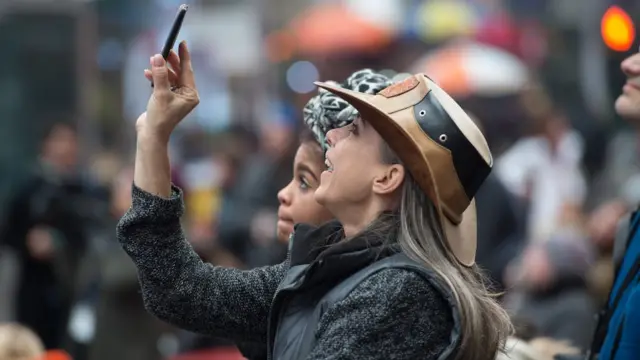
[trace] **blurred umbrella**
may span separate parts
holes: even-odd
[[[425,40],[434,42],[462,35],[472,35],[474,32],[479,20],[478,15],[472,6],[465,1],[457,0],[430,0],[425,2],[418,8],[416,21],[417,33]]]
[[[346,51],[353,52],[366,52],[375,50],[388,44],[393,39],[393,30],[367,20],[361,17],[342,4],[322,4],[312,8],[293,20],[290,25],[290,30],[295,36],[296,49],[300,52],[306,54],[326,54]]]
[[[412,73],[426,73],[445,90],[454,97],[462,97],[471,95],[494,96],[502,96],[518,92],[524,87],[528,80],[528,72],[526,66],[516,57],[500,49],[490,46],[472,42],[455,43],[427,54],[416,62],[412,67]]]

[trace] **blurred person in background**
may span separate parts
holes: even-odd
[[[558,233],[544,242],[529,245],[520,258],[509,267],[506,274],[507,286],[510,289],[505,299],[505,306],[520,318],[528,319],[538,331],[540,336],[565,341],[571,346],[584,350],[589,346],[594,327],[593,316],[597,309],[587,285],[585,275],[592,266],[593,256],[585,235],[577,229],[567,226],[564,231]]]
[[[583,151],[583,139],[571,126],[567,118],[560,110],[549,107],[546,111],[538,114],[533,121],[533,134],[519,140],[496,160],[496,173],[510,191],[524,201],[527,205],[527,213],[526,236],[529,242],[543,242],[560,228],[565,211],[580,214],[586,197],[587,185],[581,166]]]
[[[38,166],[13,194],[6,212],[5,225],[0,234],[0,239],[16,250],[21,265],[16,302],[17,321],[33,329],[42,340],[47,349],[59,348],[65,337],[67,321],[74,294],[78,264],[85,250],[91,218],[95,214],[92,205],[94,186],[78,168],[78,144],[76,131],[70,124],[56,122],[47,133],[42,145],[42,150]]]
[[[526,242],[525,229],[525,203],[510,192],[493,171],[478,190],[476,197],[476,204],[478,211],[478,243],[476,261],[479,266],[486,270],[487,274],[494,283],[495,290],[499,292],[505,290],[505,281],[503,277],[510,262],[522,252]],[[480,119],[472,116],[479,128],[484,131]]]
[[[31,360],[40,359],[45,353],[45,349],[43,343],[33,331],[22,325],[15,323],[0,323],[0,360]]]
[[[157,347],[160,337],[169,330],[167,326],[145,311],[142,300],[136,267],[119,245],[113,233],[113,228],[121,216],[127,211],[131,204],[131,183],[133,179],[133,166],[122,169],[112,181],[110,215],[103,236],[103,242],[96,261],[99,265],[99,291],[95,311],[95,335],[90,343],[88,360],[158,360],[162,357]]]
[[[511,317],[515,328],[515,332],[507,341],[505,352],[498,355],[495,360],[555,360],[557,355],[576,355],[580,353],[579,349],[570,345],[568,341],[562,341],[547,337],[540,336],[538,329],[527,319],[516,315]]]
[[[538,109],[533,124],[533,134],[519,140],[497,160],[497,173],[512,193],[516,194],[526,205],[527,219],[525,239],[522,256],[513,260],[505,273],[509,287],[513,287],[505,299],[505,305],[521,317],[530,317],[543,336],[569,341],[573,345],[584,350],[588,345],[593,327],[592,315],[596,308],[591,296],[585,276],[593,264],[594,253],[585,233],[583,208],[587,190],[586,180],[582,171],[583,142],[578,133],[570,127],[569,121],[561,111],[543,103],[537,105]]]
[[[249,155],[238,171],[237,182],[226,193],[217,219],[218,225],[217,230],[219,238],[230,249],[235,249],[236,256],[249,267],[260,266],[280,262],[287,250],[275,241],[275,224],[277,220],[277,201],[274,196],[291,178],[291,165],[295,143],[294,126],[286,120],[275,120],[265,119],[260,129],[258,151]]]
[[[242,341],[264,341],[269,347],[268,357],[322,359],[329,357],[386,358],[391,356],[437,358],[451,354],[467,359],[489,360],[496,356],[511,328],[508,316],[489,295],[473,264],[475,256],[475,207],[460,221],[492,164],[487,144],[479,130],[453,100],[423,75],[416,75],[375,97],[386,109],[405,108],[405,120],[414,109],[416,121],[431,111],[430,121],[419,121],[416,133],[420,141],[406,135],[393,144],[404,151],[398,155],[409,163],[414,180],[386,144],[381,135],[358,118],[351,125],[327,133],[331,161],[314,196],[327,205],[344,226],[332,222],[318,228],[299,224],[290,243],[292,258],[282,264],[246,271],[204,265],[190,247],[181,231],[179,219],[183,211],[180,190],[171,185],[167,146],[170,135],[177,125],[199,102],[188,51],[182,42],[179,57],[170,54],[169,62],[176,71],[168,70],[161,55],[152,56],[152,77],[155,85],[147,111],[137,120],[138,140],[132,207],[118,225],[119,240],[137,264],[147,307],[159,316],[205,332],[213,332]],[[418,174],[429,165],[424,155],[433,141],[431,160],[439,165],[431,179],[437,176],[438,184],[456,210],[455,215],[444,216],[437,188],[429,188],[426,178]],[[331,91],[352,100],[361,99],[362,109],[373,105],[364,100],[366,94],[346,90],[334,85],[321,84]],[[442,143],[451,137],[453,143],[442,149],[420,127],[435,126],[435,131],[449,130],[437,138]],[[452,163],[450,147],[466,146],[467,151],[460,154],[466,161]],[[421,262],[413,262],[388,243],[397,240],[403,249]],[[379,111],[377,119],[392,127],[395,120]],[[382,220],[359,237],[358,233],[379,215]],[[470,176],[464,177],[470,196],[462,195],[461,171]],[[396,209],[401,205],[399,216],[380,214],[387,208]],[[342,240],[344,235],[355,238],[332,246],[332,241]],[[401,314],[413,313],[409,321]],[[422,267],[427,265],[437,276]]]

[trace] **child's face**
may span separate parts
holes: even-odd
[[[301,223],[305,223],[313,225],[319,225],[332,219],[332,215],[322,206],[315,201],[314,197],[314,193],[319,185],[320,179],[320,175],[325,168],[324,161],[319,145],[312,142],[303,142],[298,148],[294,161],[293,178],[289,184],[278,193],[278,197],[280,204],[278,211],[277,236],[280,241],[286,242],[293,230],[294,224]]]

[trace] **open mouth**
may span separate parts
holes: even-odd
[[[333,167],[331,163],[328,158],[325,158],[325,161],[326,169],[328,172],[332,172],[333,171]]]

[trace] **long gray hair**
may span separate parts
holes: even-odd
[[[487,285],[488,281],[477,266],[465,267],[457,261],[447,244],[437,210],[434,205],[408,172],[403,184],[399,210],[393,222],[398,245],[406,255],[435,272],[440,281],[451,291],[460,313],[461,329],[461,343],[455,358],[461,360],[494,360],[497,354],[504,351],[506,340],[514,331],[509,315],[496,300],[496,295],[491,293]],[[381,150],[382,160],[389,164],[401,164],[400,160],[385,143]],[[388,217],[381,217],[374,228],[378,229],[390,226]]]

